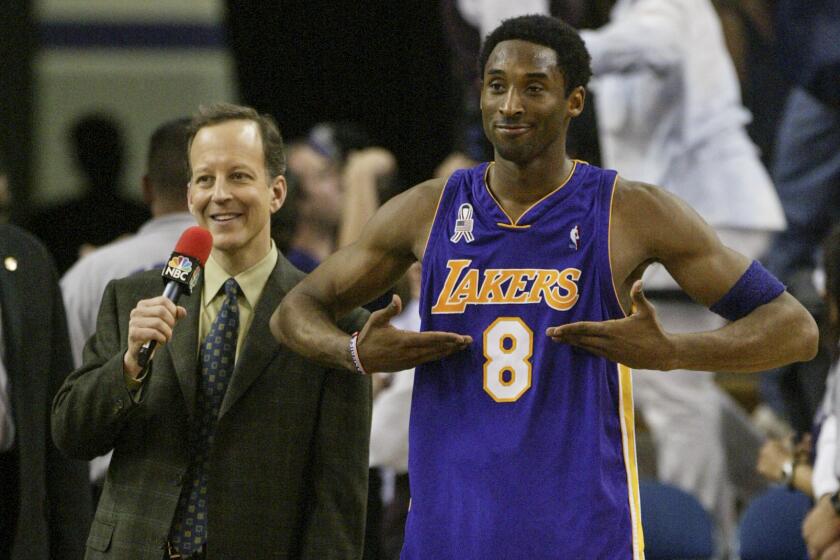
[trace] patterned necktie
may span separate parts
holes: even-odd
[[[201,549],[207,538],[207,475],[209,458],[213,443],[220,408],[234,368],[239,322],[237,299],[239,286],[232,277],[224,283],[225,300],[200,349],[201,371],[196,403],[196,422],[191,431],[190,443],[192,462],[187,473],[187,484],[183,487],[176,512],[170,538],[172,543],[182,555],[187,556]]]

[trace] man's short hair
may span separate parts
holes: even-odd
[[[190,126],[189,143],[188,150],[191,145],[197,132],[202,128],[234,120],[246,120],[255,122],[258,126],[260,131],[266,168],[270,179],[284,174],[286,166],[286,161],[282,137],[278,126],[273,117],[267,114],[260,114],[254,108],[227,103],[217,103],[207,106],[201,106],[198,111],[193,117]]]
[[[146,173],[153,184],[157,193],[172,198],[185,198],[186,189],[190,179],[190,174],[188,156],[188,146],[191,118],[182,118],[165,122],[154,131],[149,142]]]
[[[505,20],[485,38],[479,56],[479,76],[483,76],[486,64],[493,49],[501,42],[509,40],[521,40],[545,46],[555,50],[558,67],[564,77],[566,95],[570,94],[574,88],[587,85],[592,73],[590,64],[591,58],[580,35],[574,28],[557,18],[541,15],[525,15]]]

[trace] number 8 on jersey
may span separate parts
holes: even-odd
[[[532,375],[532,365],[530,361],[533,351],[533,332],[519,317],[500,317],[488,326],[483,335],[483,350],[486,360],[484,366],[484,389],[496,402],[515,402],[531,387]]]

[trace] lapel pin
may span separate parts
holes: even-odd
[[[9,256],[4,259],[4,264],[5,268],[9,271],[13,271],[17,270],[18,266],[18,262],[15,257]]]

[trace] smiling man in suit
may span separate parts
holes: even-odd
[[[88,541],[87,558],[159,559],[164,558],[276,558],[349,559],[361,556],[366,494],[370,390],[365,378],[315,365],[274,342],[267,326],[272,312],[302,275],[279,254],[270,237],[270,216],[282,206],[286,192],[282,138],[272,119],[248,108],[221,104],[202,109],[193,120],[189,152],[191,179],[187,194],[191,214],[213,234],[213,249],[196,291],[176,305],[161,296],[159,273],[145,273],[110,283],[102,300],[96,333],[85,348],[84,365],[69,377],[54,401],[53,428],[57,445],[73,456],[88,458],[115,450]],[[149,368],[138,364],[138,349],[150,339],[160,345]],[[353,331],[366,319],[361,311],[348,316],[345,327]]]

